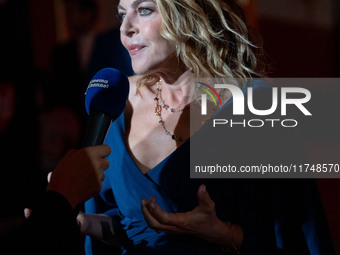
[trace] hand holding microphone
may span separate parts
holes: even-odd
[[[97,72],[89,84],[85,95],[85,107],[89,115],[89,119],[82,147],[83,149],[70,151],[59,163],[53,172],[48,185],[47,190],[53,190],[63,195],[74,208],[79,204],[84,202],[95,195],[98,194],[102,186],[101,182],[104,180],[104,170],[108,168],[109,164],[106,158],[112,150],[106,145],[102,145],[111,122],[117,118],[123,111],[125,107],[129,91],[129,82],[126,76],[116,69],[106,68]],[[25,212],[27,218],[32,210],[26,209]]]
[[[105,145],[100,145],[96,146],[91,146],[78,150],[70,150],[60,161],[54,170],[47,175],[48,183],[46,191],[53,191],[60,194],[69,202],[73,209],[75,209],[77,205],[84,202],[99,193],[102,187],[102,182],[105,176],[104,171],[108,168],[109,164],[108,160],[106,158],[111,152],[110,146]],[[25,208],[24,211],[25,218],[29,218],[32,212],[30,208]]]
[[[101,189],[104,178],[104,170],[108,168],[110,162],[106,158],[111,152],[110,146],[102,145],[111,121],[118,117],[125,108],[129,87],[128,79],[118,71],[113,69],[103,69],[96,74],[88,87],[85,100],[86,104],[86,108],[90,116],[86,134],[84,140],[82,149],[69,151],[59,163],[51,175],[47,190],[36,202],[33,210],[28,209],[24,210],[29,218],[14,237],[12,241],[8,243],[9,247],[13,248],[12,243],[16,243],[18,238],[26,244],[21,247],[16,245],[17,250],[21,252],[21,248],[25,251],[41,251],[56,254],[77,254],[81,243],[80,239],[79,226],[75,216],[74,211],[78,204],[82,203],[98,193]]]
[[[98,193],[103,185],[101,183],[104,179],[104,170],[108,168],[109,164],[108,160],[104,158],[109,155],[111,151],[109,146],[103,144],[107,131],[112,121],[116,119],[123,111],[125,107],[129,91],[129,82],[126,76],[116,69],[109,68],[105,68],[96,73],[88,86],[85,96],[85,107],[89,115],[89,119],[82,147],[86,147],[81,150],[70,152],[62,159],[53,173],[49,184],[46,190],[56,190],[66,197],[74,209],[79,204],[84,202]]]
[[[95,195],[98,194],[102,187],[102,181],[105,179],[104,170],[109,167],[109,162],[105,157],[109,155],[111,151],[110,147],[106,145],[100,145],[83,148],[79,150],[69,151],[61,160],[53,172],[49,183],[47,187],[47,191],[52,190],[58,192],[66,198],[74,209],[79,204],[84,202]]]

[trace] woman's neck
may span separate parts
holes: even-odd
[[[185,70],[185,71],[175,77],[167,74],[165,73],[159,73],[158,75],[160,76],[162,85],[162,91],[163,95],[167,101],[169,103],[173,105],[182,106],[183,107],[189,103],[190,103],[191,86],[193,75],[191,71],[189,70]]]

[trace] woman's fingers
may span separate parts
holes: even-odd
[[[24,211],[24,215],[27,220],[30,216],[32,212],[32,210],[28,208],[25,208]]]
[[[47,182],[50,183],[50,180],[53,172],[49,172],[47,176]]]
[[[197,209],[199,208],[200,209],[204,211],[210,211],[215,210],[215,204],[213,200],[211,198],[207,190],[206,191],[206,187],[203,183],[199,188],[197,194],[198,199],[199,203]]]
[[[154,197],[152,197],[149,202],[145,199],[142,199],[141,203],[142,207],[142,211],[145,219],[149,226],[150,227],[158,232],[176,233],[180,233],[184,231],[179,227],[178,226],[180,221],[178,215],[179,214],[172,213],[168,213],[161,209],[157,203]]]
[[[198,190],[197,194],[199,202],[198,206],[194,210],[184,213],[169,213],[163,210],[157,203],[155,197],[151,197],[149,201],[145,199],[142,199],[141,204],[142,211],[145,219],[149,227],[159,232],[162,231],[162,232],[182,234],[188,234],[199,233],[199,229],[204,226],[209,227],[209,222],[213,222],[216,217],[215,206],[214,202],[207,191],[205,185],[201,185]]]
[[[153,217],[148,208],[148,201],[146,199],[142,199],[141,202],[141,206],[142,212],[146,221],[151,228],[156,228],[160,223]]]

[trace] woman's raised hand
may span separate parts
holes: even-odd
[[[205,185],[201,185],[198,190],[197,195],[199,203],[198,206],[191,211],[184,213],[166,213],[157,203],[155,197],[151,197],[151,200],[142,199],[141,206],[144,217],[150,228],[151,228],[158,232],[164,232],[174,234],[187,234],[202,238],[208,241],[219,245],[223,247],[227,247],[231,246],[238,249],[241,245],[243,240],[243,231],[240,226],[219,220],[216,214],[214,201],[211,199],[209,194],[206,189]]]

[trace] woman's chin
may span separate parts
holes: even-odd
[[[134,73],[137,75],[142,75],[151,73],[151,70],[147,68],[138,66],[139,67],[132,66],[133,68]]]

